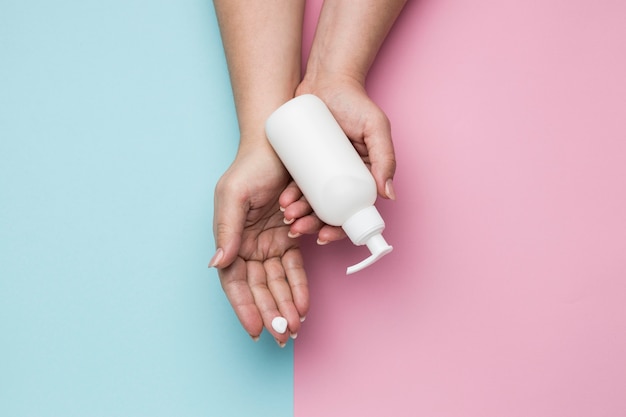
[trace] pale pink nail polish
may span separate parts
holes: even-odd
[[[388,198],[392,200],[396,200],[396,196],[394,188],[392,179],[388,179],[386,182],[385,187],[385,192]]]
[[[224,255],[224,253],[222,249],[220,248],[218,248],[214,255],[211,259],[209,263],[209,267],[217,267],[219,263],[222,259]]]

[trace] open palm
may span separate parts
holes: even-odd
[[[268,149],[266,153],[240,154],[219,181],[216,188],[214,226],[217,247],[223,251],[218,263],[218,270],[222,286],[237,315],[243,326],[253,338],[258,337],[264,326],[274,336],[279,344],[284,345],[290,335],[296,335],[300,325],[300,318],[305,316],[308,308],[308,288],[298,241],[288,236],[289,226],[284,223],[283,214],[279,209],[278,198],[289,180],[288,175],[272,151]],[[272,319],[278,316],[286,317],[288,324],[288,333],[280,334],[271,327]]]

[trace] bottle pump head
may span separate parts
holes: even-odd
[[[359,271],[371,265],[385,255],[392,251],[392,246],[389,246],[382,235],[385,225],[383,220],[375,206],[370,206],[359,211],[350,217],[342,226],[347,235],[355,245],[366,245],[370,251],[371,255],[359,263],[347,268],[347,274],[351,274]]]

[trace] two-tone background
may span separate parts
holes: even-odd
[[[461,416],[612,417],[626,415],[626,15],[622,1],[410,1],[373,67],[367,88],[391,119],[398,157],[397,202],[378,204],[388,224],[385,236],[396,250],[370,269],[346,278],[344,268],[363,257],[363,250],[343,242],[320,248],[307,239],[304,246],[312,293],[312,309],[297,340],[281,351],[267,334],[256,344],[242,331],[221,290],[216,272],[205,267],[214,250],[211,228],[213,186],[234,155],[238,136],[228,74],[211,1],[0,1],[0,416],[27,416]],[[307,1],[304,50],[308,50],[321,0]]]

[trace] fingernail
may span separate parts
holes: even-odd
[[[224,255],[224,253],[222,249],[220,248],[219,247],[211,259],[209,263],[209,267],[217,267],[217,266],[222,259]]]
[[[396,198],[395,192],[393,187],[393,183],[392,179],[388,179],[385,184],[385,192],[388,198],[392,200],[395,200]]]
[[[278,316],[279,317],[275,317],[272,321],[272,328],[277,332],[281,334],[285,333],[288,323],[286,319],[284,317]]]
[[[294,333],[290,334],[291,339],[295,339],[294,340],[297,338],[298,334],[297,333]]]
[[[276,339],[276,341],[280,348],[284,348],[286,346],[286,342],[280,342],[280,341]]]
[[[295,218],[290,219],[292,220],[288,220],[285,218],[284,217],[283,222],[288,225],[292,224],[295,220]]]
[[[281,206],[279,206],[279,210],[282,212],[285,212],[285,208]]]
[[[294,239],[299,237],[303,234],[296,232],[297,233],[292,233],[290,230],[287,235],[289,236],[287,237]]]
[[[251,335],[250,336],[254,342],[258,342],[260,338],[260,336],[256,336],[256,337]]]
[[[329,243],[329,241],[322,240],[318,238],[317,240],[317,244],[320,245],[325,245]]]
[[[306,320],[306,316],[302,316],[301,318],[300,316],[300,321],[301,323],[305,321]]]

